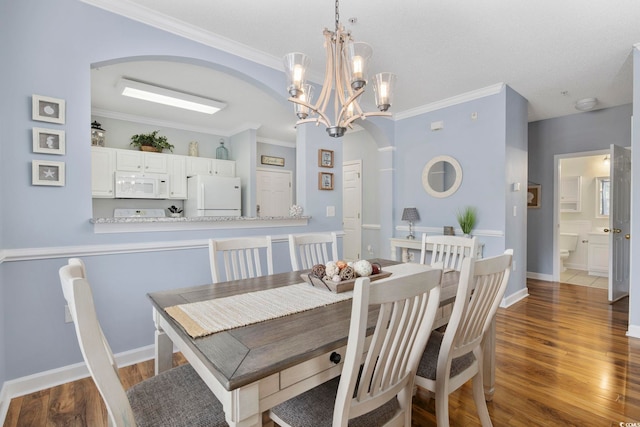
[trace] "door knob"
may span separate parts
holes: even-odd
[[[621,233],[622,230],[617,228],[614,228],[612,231],[615,233]]]
[[[605,228],[602,230],[606,233],[610,232],[611,230],[607,228]]]
[[[329,359],[332,363],[336,364],[340,363],[341,359],[341,355],[340,354],[336,352],[332,352]]]
[[[630,240],[630,234],[625,234],[625,239]]]

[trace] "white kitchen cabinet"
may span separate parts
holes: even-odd
[[[167,155],[168,159],[169,181],[170,188],[169,193],[169,199],[187,199],[186,156],[172,155]]]
[[[177,155],[165,153],[152,153],[134,150],[108,148],[104,147],[92,147],[92,198],[115,198],[114,177],[115,171],[169,174],[169,198],[183,200],[187,199],[187,177],[198,174],[205,175],[215,175],[231,177],[235,177],[236,169],[236,162],[231,160],[221,160],[203,157],[196,157]]]
[[[116,169],[119,171],[144,172],[153,173],[168,173],[168,155],[160,153],[152,153],[140,151],[128,150],[116,150]]]
[[[600,233],[588,233],[588,274],[598,276],[607,277],[609,273],[609,235]]]
[[[212,163],[210,158],[198,157],[188,157],[186,160],[186,173],[187,177],[198,175],[212,175]]]
[[[560,191],[560,206],[561,212],[581,212],[581,192],[582,176],[566,176],[561,178]]]
[[[200,175],[216,175],[228,177],[235,177],[235,172],[236,162],[229,160],[222,160],[198,157],[187,157],[186,164],[187,176]]]
[[[236,171],[236,162],[231,160],[222,160],[214,159],[214,170],[216,175],[228,177],[235,177]]]
[[[97,198],[115,198],[114,185],[114,176],[116,160],[115,150],[99,147],[91,147],[91,179],[92,197]]]

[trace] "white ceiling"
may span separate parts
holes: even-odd
[[[597,109],[632,103],[632,48],[640,39],[640,2],[636,0],[452,0],[343,0],[340,4],[340,21],[353,32],[354,39],[367,42],[373,46],[372,72],[391,71],[398,75],[398,85],[392,110],[396,114],[407,114],[426,105],[499,83],[506,83],[529,101],[529,122],[577,113],[574,103],[581,98],[598,97]],[[89,3],[241,55],[280,70],[282,56],[291,51],[305,52],[312,58],[313,76],[320,80],[324,69],[322,28],[334,29],[334,2],[326,0],[279,0],[251,2],[239,0],[82,0]],[[257,134],[265,138],[292,141],[294,118],[292,108],[270,99],[263,100],[274,108],[265,109],[256,103],[258,115],[248,114],[244,105],[240,119],[232,119],[231,107],[223,125],[210,118],[208,123],[230,131],[247,123],[263,123]],[[223,76],[197,72],[193,78],[175,80],[163,66],[162,72],[139,69],[139,79],[197,92],[212,85],[210,96],[232,104],[232,80],[213,86]],[[252,99],[261,95],[250,92],[255,88],[243,87],[243,95]],[[187,70],[172,70],[176,76],[184,76]],[[134,70],[113,71],[132,74]],[[349,22],[350,18],[357,18],[355,25]]]

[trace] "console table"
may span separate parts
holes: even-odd
[[[414,249],[420,251],[421,249],[422,240],[420,239],[394,238],[390,238],[390,246],[391,250],[390,257],[391,260],[398,261],[397,252],[398,249],[401,249],[401,262],[409,262],[409,249]]]
[[[390,246],[391,250],[390,257],[391,260],[398,261],[398,257],[397,250],[401,248],[401,255],[400,262],[410,262],[409,255],[409,249],[414,249],[421,252],[422,239],[390,238]],[[478,248],[476,258],[482,258],[483,249],[484,243],[478,243]],[[414,260],[417,262],[418,260]]]

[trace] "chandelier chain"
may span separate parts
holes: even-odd
[[[335,31],[337,34],[339,27],[339,0],[336,0],[335,3]]]

